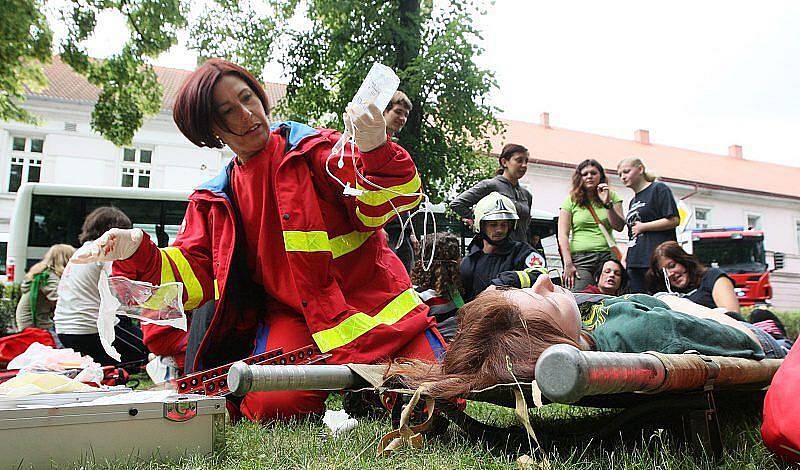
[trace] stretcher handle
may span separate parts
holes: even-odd
[[[550,347],[544,351],[537,362],[535,369],[535,379],[540,390],[549,400],[560,403],[574,403],[586,396],[633,392],[638,391],[644,392],[657,390],[665,381],[666,373],[664,364],[656,357],[650,354],[636,353],[584,352],[568,344],[559,344]]]
[[[240,361],[233,364],[229,369],[227,381],[230,391],[237,396],[242,396],[249,392],[262,391],[307,390],[341,390],[353,386],[357,380],[357,376],[345,365],[248,365]]]

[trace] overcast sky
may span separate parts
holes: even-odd
[[[484,31],[485,54],[479,63],[494,70],[500,88],[493,95],[493,102],[503,110],[503,117],[536,122],[541,111],[550,111],[553,126],[631,139],[636,128],[650,129],[651,142],[723,154],[731,144],[742,144],[745,158],[800,166],[800,31],[800,1],[679,0],[661,1],[498,0],[478,22]],[[104,17],[91,46],[92,54],[103,57],[119,49],[125,38],[119,33],[125,29],[121,18]],[[196,58],[179,46],[158,59],[158,65],[192,69]],[[275,81],[281,75],[274,70],[264,78]]]

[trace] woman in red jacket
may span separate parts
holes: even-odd
[[[277,347],[287,351],[313,343],[323,352],[331,354],[330,363],[385,361],[400,356],[434,361],[443,350],[443,342],[399,259],[390,250],[380,228],[400,211],[411,210],[422,200],[419,175],[406,150],[388,140],[381,110],[371,104],[368,110],[346,110],[353,125],[357,150],[346,147],[344,156],[329,157],[340,133],[290,122],[269,125],[269,103],[261,86],[251,74],[234,63],[212,58],[196,70],[183,84],[173,109],[174,120],[184,135],[199,147],[221,148],[226,144],[236,155],[218,177],[196,188],[173,246],[159,250],[141,230],[113,230],[100,237],[84,259],[114,260],[114,274],[158,284],[178,280],[185,285],[184,306],[192,314],[188,335],[181,343],[175,331],[157,327],[145,328],[145,342],[152,349],[186,348],[187,372],[206,369]],[[323,411],[326,392],[250,392],[238,407],[251,420],[270,420]]]

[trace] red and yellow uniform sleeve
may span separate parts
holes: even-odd
[[[331,190],[340,196],[349,210],[351,219],[356,230],[363,232],[375,231],[397,216],[397,212],[403,213],[416,208],[422,200],[422,184],[415,165],[407,151],[394,142],[387,141],[387,143],[369,152],[363,153],[357,150],[356,164],[354,168],[350,152],[350,145],[346,146],[343,169],[338,168],[338,155],[328,161],[328,170],[343,182],[348,183],[361,194],[350,196],[345,196],[341,185],[334,179],[329,177],[324,167],[330,151],[325,145],[315,157],[316,170],[327,177]],[[362,177],[356,175],[356,168]]]
[[[180,282],[184,284],[183,297],[184,309],[189,312],[207,301],[215,299],[211,250],[206,211],[202,210],[199,204],[193,201],[189,204],[181,230],[172,246],[159,249],[146,233],[138,250],[129,259],[113,262],[113,274],[158,285],[171,282]]]

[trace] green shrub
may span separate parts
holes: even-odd
[[[15,319],[16,307],[21,296],[20,285],[15,283],[2,286],[2,295],[0,298],[0,336],[4,336],[16,330]]]

